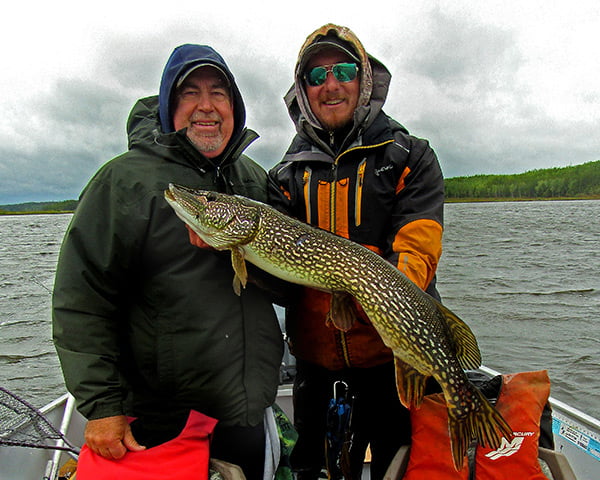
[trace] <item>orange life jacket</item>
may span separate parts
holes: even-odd
[[[446,403],[441,393],[426,396],[420,408],[411,410],[412,440],[409,462],[403,480],[466,480],[470,478],[477,480],[547,480],[541,470],[538,460],[538,447],[540,431],[540,419],[550,393],[550,382],[546,370],[503,375],[501,388],[496,407],[511,427],[514,435],[512,442],[503,440],[500,448],[495,451],[476,445],[473,476],[469,476],[470,472],[466,460],[462,471],[456,472],[453,461],[448,430]]]
[[[411,409],[411,444],[409,462],[403,480],[469,480],[469,470],[465,460],[462,470],[457,472],[454,466],[448,429],[448,420],[446,404],[442,393],[438,393],[425,396],[419,409]]]
[[[77,480],[113,480],[117,479],[138,480],[163,480],[167,478],[182,478],[200,480],[207,480],[209,471],[209,450],[210,436],[216,424],[217,420],[192,410],[189,415],[186,425],[180,434],[173,439],[152,448],[139,452],[129,452],[122,458],[118,460],[112,460],[104,458],[92,452],[85,444],[79,456],[77,468]]]
[[[475,471],[475,479],[480,480],[513,480],[517,478],[525,480],[548,480],[542,472],[538,460],[538,452],[541,416],[550,392],[550,381],[546,371],[520,373],[512,375],[503,375],[503,381],[496,407],[512,428],[514,437],[510,443],[503,439],[501,447],[493,452],[488,448],[478,447],[476,452]]]

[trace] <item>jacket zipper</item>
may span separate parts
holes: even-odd
[[[363,187],[364,177],[366,166],[366,156],[360,163],[358,167],[356,184],[355,199],[355,225],[360,226],[362,218],[361,219],[362,205],[362,191]]]
[[[343,154],[343,153],[335,158],[331,168],[332,177],[329,202],[330,206],[330,229],[332,233],[336,233],[337,227],[335,220],[336,220],[336,206],[337,184],[337,167],[339,159]],[[337,333],[342,351],[343,361],[347,368],[352,367],[350,360],[346,332],[339,330],[335,333]],[[330,138],[330,145],[333,150],[334,145],[334,136],[333,132],[329,132]]]
[[[344,363],[348,368],[352,367],[350,360],[349,351],[346,332],[340,330],[339,332],[340,336],[340,341],[342,349]]]
[[[335,158],[332,168],[333,178],[331,183],[330,198],[330,224],[332,233],[336,233],[336,227],[335,223],[336,213],[336,207],[337,171],[338,162],[342,156],[352,151],[362,149],[369,149],[393,142],[393,140],[389,140],[376,145],[353,147],[343,152]],[[352,366],[351,364],[347,339],[347,334],[340,330],[337,332],[342,350],[344,364],[348,367]],[[360,195],[362,199],[362,184],[364,177],[364,171],[366,167],[366,156],[365,159],[360,163],[358,173],[360,177]],[[330,132],[330,142],[333,147],[334,136],[332,132]],[[357,224],[358,226],[360,223],[360,211],[358,211]]]
[[[311,223],[311,199],[310,195],[311,191],[310,187],[312,171],[310,167],[307,166],[304,171],[303,176],[303,184],[305,203],[306,213],[306,223]]]
[[[335,198],[336,200],[337,180],[337,163],[340,156],[335,158],[331,168],[332,170],[332,178],[329,203],[330,203],[330,228],[332,233],[336,233],[335,215],[336,209]],[[330,146],[333,152],[335,142],[334,141],[334,131],[329,131]]]

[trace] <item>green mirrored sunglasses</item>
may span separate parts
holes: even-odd
[[[325,83],[328,72],[332,73],[336,80],[340,82],[349,82],[355,79],[358,71],[358,67],[356,63],[336,63],[338,64],[324,65],[313,68],[305,74],[305,79],[308,85],[313,86],[319,86]]]

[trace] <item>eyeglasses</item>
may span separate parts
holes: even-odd
[[[305,79],[308,85],[313,86],[319,86],[325,83],[328,74],[330,71],[338,82],[350,82],[356,78],[358,70],[357,64],[353,63],[338,63],[336,64],[324,65],[313,68],[305,74]]]

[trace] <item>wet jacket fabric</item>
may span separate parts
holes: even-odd
[[[327,132],[311,112],[303,85],[303,53],[307,47],[320,41],[327,32],[317,32],[307,40],[299,55],[295,84],[285,97],[289,113],[295,123],[297,133],[282,161],[270,170],[270,204],[297,218],[365,245],[394,264],[420,287],[434,293],[434,278],[441,251],[443,216],[443,179],[436,155],[426,140],[410,135],[404,127],[383,112],[391,75],[383,64],[368,54],[354,35],[343,28],[336,31],[337,36],[348,43],[358,54],[360,62],[360,96],[352,125],[342,131]],[[330,294],[305,288],[294,306],[288,308],[286,327],[294,354],[301,359],[334,370],[350,367],[371,367],[391,360],[393,356],[365,317],[345,333],[326,325],[326,315],[329,310]]]
[[[184,131],[164,133],[160,125],[158,96],[137,101],[128,120],[129,150],[102,166],[85,188],[64,239],[58,263],[53,299],[53,334],[67,386],[76,398],[79,411],[89,419],[124,414],[135,416],[180,413],[192,409],[215,418],[225,425],[255,425],[263,420],[264,411],[275,399],[283,350],[281,331],[269,296],[250,282],[239,297],[232,291],[233,272],[229,253],[200,249],[190,244],[187,230],[164,199],[163,193],[170,182],[192,187],[240,194],[262,201],[267,201],[266,171],[241,153],[258,135],[238,124],[230,143],[219,159],[206,159],[188,140]],[[243,104],[235,87],[234,92],[237,119],[244,118]],[[178,75],[173,75],[168,81],[172,89]],[[220,67],[230,74],[223,62]],[[199,62],[203,56],[196,52]]]

